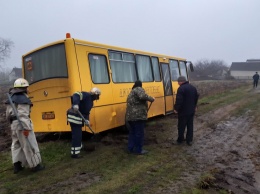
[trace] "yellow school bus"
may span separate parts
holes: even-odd
[[[183,58],[129,49],[86,41],[72,38],[68,32],[65,39],[42,46],[22,56],[23,77],[29,82],[29,96],[33,104],[31,118],[34,124],[35,132],[61,132],[70,131],[70,127],[67,123],[66,116],[66,112],[71,106],[71,97],[75,91],[90,91],[91,88],[98,87],[101,91],[101,95],[99,101],[94,101],[94,105],[90,114],[90,121],[93,131],[97,133],[124,125],[125,123],[126,99],[135,81],[139,79],[143,82],[143,87],[149,95],[155,97],[155,100],[151,106],[148,113],[148,117],[153,117],[159,115],[164,115],[172,113],[176,94],[178,86],[177,79],[180,75],[185,76],[188,80],[188,68],[193,69],[192,63]]]

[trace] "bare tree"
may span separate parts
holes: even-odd
[[[222,60],[212,60],[202,59],[204,60],[200,60],[194,63],[194,69],[195,69],[194,73],[191,73],[191,77],[194,79],[225,79],[228,73],[228,70],[229,68],[226,63]]]
[[[11,71],[9,68],[1,68],[0,73],[0,84],[4,82],[9,81],[9,75]]]
[[[10,56],[11,50],[11,49],[14,45],[13,41],[6,39],[4,39],[0,37],[0,62],[2,62],[7,58]]]

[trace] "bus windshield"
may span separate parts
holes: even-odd
[[[53,78],[64,78],[68,77],[67,65],[66,62],[65,46],[62,42],[62,44],[58,44],[48,47],[42,49],[29,54],[23,57],[24,72],[25,78],[30,84],[43,80]]]

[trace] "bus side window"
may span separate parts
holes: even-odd
[[[149,56],[140,55],[136,55],[137,70],[138,72],[139,80],[143,81],[144,82],[151,82],[153,81],[153,77],[152,70],[151,61]]]
[[[134,55],[131,53],[126,53],[114,51],[109,51],[109,58],[112,74],[112,78],[113,82],[117,83],[134,82],[135,82],[137,78],[136,71]]]
[[[157,57],[151,57],[153,70],[154,80],[157,81],[161,81],[160,74],[159,65],[159,61]]]
[[[91,75],[93,83],[97,84],[98,83],[109,83],[109,78],[107,64],[106,56],[102,55],[93,54],[89,54],[89,60]]]
[[[177,80],[180,75],[178,65],[178,61],[176,60],[169,60],[170,68],[170,72],[172,81],[177,81]]]

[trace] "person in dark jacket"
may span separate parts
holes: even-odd
[[[153,102],[154,98],[146,94],[144,89],[142,87],[142,82],[138,80],[137,80],[133,86],[131,91],[127,99],[126,118],[126,122],[128,122],[130,126],[129,128],[128,147],[128,152],[130,153],[141,154],[145,154],[149,152],[145,150],[143,150],[144,132],[145,122],[147,119],[148,105],[147,101]]]
[[[253,77],[253,88],[257,88],[259,77],[259,76],[258,72],[256,72]]]
[[[81,113],[84,118],[88,121],[87,125],[89,125],[89,115],[91,110],[93,106],[93,102],[94,100],[98,100],[101,93],[100,89],[96,88],[92,88],[90,92],[75,92],[72,97],[72,106],[71,111],[67,112],[67,121],[70,123],[72,135],[71,158],[77,159],[83,157],[81,156],[80,155],[80,151],[82,147],[82,132],[83,120],[78,113],[78,111]]]
[[[188,145],[192,145],[193,137],[193,125],[194,115],[197,108],[197,104],[199,95],[196,88],[190,84],[189,83],[184,76],[180,76],[178,79],[178,84],[180,85],[177,91],[176,100],[174,107],[174,113],[178,113],[178,135],[177,144],[181,144],[184,140],[184,135],[185,129],[187,126],[186,138],[186,142]]]

